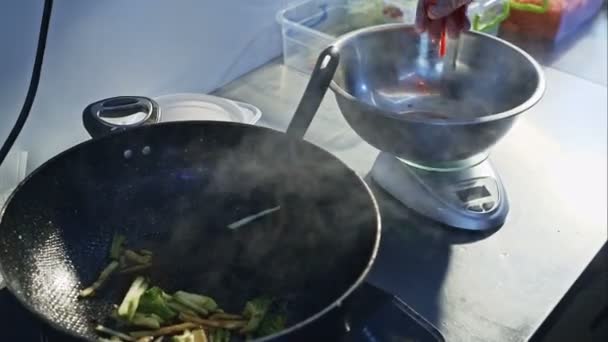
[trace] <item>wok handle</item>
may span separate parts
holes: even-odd
[[[339,54],[337,48],[330,46],[320,53],[303,96],[287,129],[287,134],[298,139],[302,139],[311,123],[327,91],[336,71],[339,61]]]
[[[120,131],[144,125],[156,123],[160,121],[160,109],[157,103],[150,98],[137,96],[122,96],[118,97],[107,98],[88,105],[83,112],[83,125],[92,138],[98,138],[116,131]]]

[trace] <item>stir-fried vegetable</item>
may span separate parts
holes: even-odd
[[[145,328],[154,329],[159,329],[164,322],[162,318],[154,314],[145,314],[136,312],[132,320],[133,325]]]
[[[106,327],[101,325],[97,325],[95,329],[97,331],[102,334],[110,336],[113,338],[117,338],[123,341],[134,341],[136,340],[132,337],[126,334],[117,331]]]
[[[234,330],[241,329],[247,325],[247,321],[216,320],[205,319],[194,316],[187,315],[183,313],[179,315],[180,320],[193,323],[198,324],[204,327],[213,328],[220,328],[230,330]]]
[[[272,302],[271,298],[264,297],[260,297],[252,300],[246,303],[245,308],[242,315],[248,319],[246,326],[241,329],[240,333],[251,333],[257,329],[264,318],[269,309]]]
[[[204,330],[200,329],[192,331],[185,331],[182,335],[174,336],[172,337],[171,342],[208,342],[208,340]]]
[[[178,291],[173,295],[173,299],[178,303],[183,305],[199,314],[204,315],[208,315],[212,311],[217,309],[217,304],[212,298],[200,295],[189,293],[182,291]]]
[[[285,329],[286,319],[285,315],[273,313],[268,313],[261,322],[255,334],[260,337],[271,335],[279,332]]]
[[[136,273],[147,269],[151,267],[153,265],[151,264],[140,264],[142,265],[137,265],[124,268],[125,269],[120,270],[119,274],[125,274]]]
[[[241,314],[227,313],[221,309],[213,298],[201,294],[182,291],[167,293],[162,288],[150,285],[149,280],[140,275],[134,279],[120,304],[116,306],[111,315],[119,328],[127,333],[100,325],[95,328],[100,334],[99,342],[162,342],[164,337],[169,342],[231,342],[232,336],[239,335],[243,338],[259,337],[276,333],[285,327],[285,317],[271,311],[273,301],[267,297],[258,297],[247,302]],[[109,255],[111,262],[104,269],[93,284],[80,292],[80,297],[88,297],[94,295],[109,279],[114,272],[120,274],[139,273],[152,266],[153,252],[142,249],[130,249],[125,246],[126,238],[118,234],[113,237]],[[280,209],[276,207],[235,222],[236,227],[246,224],[259,217]]]
[[[129,333],[130,336],[136,338],[150,336],[154,336],[154,337],[158,336],[171,335],[181,333],[186,330],[197,329],[201,327],[197,324],[186,322],[188,323],[184,323],[163,327],[159,329],[150,331],[137,331]]]
[[[79,296],[82,297],[88,297],[94,295],[96,290],[102,287],[107,280],[115,270],[119,267],[119,263],[116,261],[112,261],[101,273],[96,281],[90,286],[80,291]]]
[[[174,301],[175,300],[172,300],[168,302],[168,306],[173,310],[178,313],[183,313],[192,316],[197,316],[197,313],[193,310],[184,305]]]
[[[146,314],[152,314],[156,315],[162,319],[166,321],[170,320],[176,316],[177,312],[171,309],[168,303],[172,296],[167,295],[163,290],[158,287],[153,287],[146,290],[139,300],[138,312]]]
[[[209,340],[209,342],[229,342],[231,337],[231,335],[230,331],[223,329],[216,329],[210,333]]]
[[[121,255],[122,255],[123,250],[123,246],[126,241],[126,237],[124,235],[116,234],[115,234],[112,241],[111,245],[110,254],[110,258],[113,260],[119,260]]]
[[[139,254],[132,250],[128,249],[124,251],[124,255],[127,261],[137,264],[146,265],[144,264],[149,264],[152,260],[152,255],[147,255]]]
[[[152,342],[154,341],[154,337],[150,336],[145,336],[147,337],[142,337],[137,339],[136,342]]]
[[[140,276],[136,278],[132,284],[118,309],[118,316],[128,321],[132,320],[137,310],[139,304],[140,298],[144,293],[149,285],[144,278]]]
[[[214,313],[216,314],[212,314],[209,318],[211,320],[244,320],[243,316],[233,314],[221,313]]]

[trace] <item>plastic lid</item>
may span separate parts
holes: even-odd
[[[254,124],[261,118],[261,111],[256,107],[250,104],[232,101],[227,99],[211,95],[192,93],[182,93],[161,96],[153,99],[158,103],[161,110],[161,120],[164,122],[175,121],[198,120],[221,121],[237,122],[249,124]]]

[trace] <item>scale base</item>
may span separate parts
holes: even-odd
[[[441,171],[434,171],[424,170],[407,164],[389,153],[381,152],[375,162],[371,172],[372,179],[381,187],[407,207],[433,220],[454,228],[475,231],[483,231],[497,229],[504,224],[509,208],[506,192],[497,174],[488,160],[482,162],[470,167],[457,170]]]

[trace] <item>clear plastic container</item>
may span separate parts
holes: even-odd
[[[340,35],[362,28],[375,25],[398,22],[413,23],[413,18],[411,5],[416,3],[412,0],[396,0],[392,1],[374,0],[309,0],[291,6],[279,12],[276,18],[282,27],[283,45],[283,56],[284,64],[305,73],[310,73],[319,54],[324,48],[330,45]]]
[[[311,72],[319,53],[339,36],[358,29],[370,26],[396,22],[413,24],[415,20],[416,9],[418,0],[309,0],[291,6],[279,12],[276,17],[282,27],[283,47],[283,58],[284,64],[297,70],[307,73]],[[500,25],[509,15],[509,0],[477,0],[469,5],[467,14],[474,30],[496,35]]]
[[[471,23],[471,29],[475,31],[483,32],[488,34],[497,35],[501,23],[508,18],[510,11],[510,0],[476,0],[470,4],[467,11],[467,15]]]

